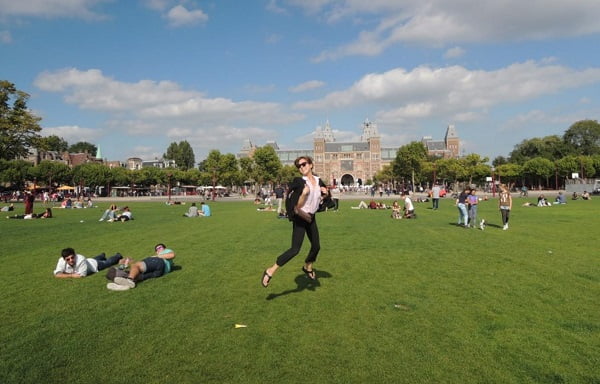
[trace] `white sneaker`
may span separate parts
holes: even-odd
[[[101,222],[105,219],[102,218],[98,220],[100,221]]]
[[[508,224],[506,224],[503,226],[503,230],[507,230],[508,228]]]
[[[109,220],[106,221],[108,222],[113,222],[113,219],[109,219]]]
[[[107,284],[107,289],[114,291],[122,291],[129,290],[130,288],[129,286],[116,284],[111,282]]]
[[[115,277],[114,282],[119,285],[127,286],[129,288],[135,288],[136,285],[134,281],[128,278],[120,277]]]

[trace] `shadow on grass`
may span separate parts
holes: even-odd
[[[299,293],[305,290],[315,291],[317,287],[320,287],[319,279],[324,278],[329,278],[332,276],[330,273],[318,270],[315,270],[316,274],[316,280],[312,280],[308,278],[305,274],[301,274],[297,276],[294,280],[296,284],[296,288],[284,291],[280,293],[272,293],[267,296],[266,300],[272,300],[282,296],[294,293]]]

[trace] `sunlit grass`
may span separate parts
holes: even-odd
[[[125,383],[213,383],[306,382],[329,383],[548,383],[600,383],[600,271],[597,239],[599,224],[600,199],[544,208],[522,207],[516,198],[509,231],[502,231],[496,201],[482,202],[478,215],[489,223],[485,231],[456,227],[457,211],[451,200],[443,198],[440,211],[431,211],[429,203],[417,203],[417,220],[391,220],[391,211],[350,210],[356,202],[342,200],[341,211],[318,214],[323,249],[315,266],[319,282],[310,283],[300,269],[308,247],[275,275],[269,288],[260,287],[261,272],[290,244],[291,224],[272,213],[258,212],[251,202],[214,202],[212,218],[184,218],[187,207],[145,202],[130,202],[136,220],[125,223],[97,222],[104,208],[56,211],[52,220],[0,220],[4,245],[0,284],[2,291],[0,382],[7,383]],[[51,273],[62,248],[70,246],[85,255],[118,252],[137,259],[150,255],[156,242],[164,242],[177,252],[176,264],[182,268],[160,279],[150,280],[127,292],[108,292],[103,272],[81,280],[55,280]],[[234,329],[236,322],[248,328]]]

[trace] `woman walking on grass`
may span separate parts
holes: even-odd
[[[512,198],[510,193],[506,185],[504,183],[500,187],[501,191],[499,195],[499,206],[501,214],[503,226],[503,230],[508,230],[508,224],[510,215],[510,211],[512,207]]]
[[[302,270],[310,280],[316,280],[316,275],[313,266],[320,249],[319,233],[315,216],[322,198],[328,193],[326,186],[319,178],[312,173],[313,165],[312,159],[306,155],[295,159],[294,164],[303,176],[295,178],[290,186],[286,203],[286,208],[289,218],[293,225],[291,247],[279,256],[274,264],[263,272],[261,283],[264,288],[268,287],[271,279],[277,270],[299,253],[306,234],[311,244],[311,247],[304,264]]]

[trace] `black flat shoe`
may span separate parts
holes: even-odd
[[[306,275],[309,279],[314,280],[316,280],[316,275],[314,270],[307,270],[303,265],[302,270]]]
[[[269,284],[272,277],[272,275],[269,275],[266,269],[263,273],[261,281],[261,285],[266,288],[267,288]],[[268,278],[265,285],[265,277],[269,277]]]

